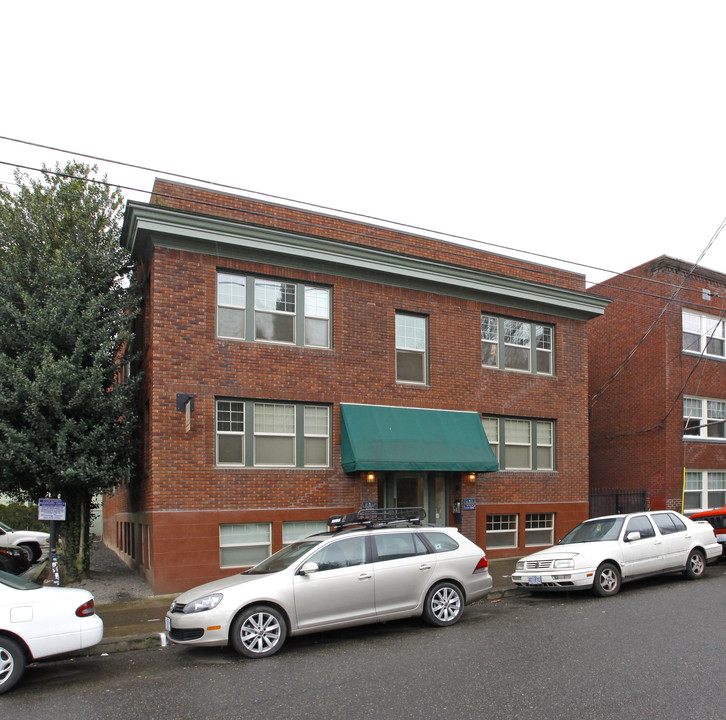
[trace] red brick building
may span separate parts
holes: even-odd
[[[691,511],[724,505],[726,501],[726,341],[724,317],[726,313],[726,275],[662,256],[590,289],[613,300],[606,313],[589,323],[590,381],[590,488],[645,490],[650,508]]]
[[[587,321],[603,313],[608,301],[585,292],[583,276],[361,221],[158,180],[150,204],[128,203],[122,241],[136,259],[144,300],[136,341],[143,376],[140,469],[104,503],[104,541],[141,572],[157,593],[178,591],[248,566],[300,536],[323,529],[328,516],[370,504],[426,507],[429,522],[457,525],[493,557],[512,556],[555,541],[588,514]]]

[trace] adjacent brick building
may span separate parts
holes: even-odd
[[[246,567],[296,538],[324,528],[328,516],[370,504],[426,507],[429,522],[457,525],[493,557],[523,554],[532,547],[551,544],[588,514],[587,322],[602,313],[609,301],[585,292],[584,277],[575,274],[368,222],[157,180],[150,204],[129,202],[122,239],[136,260],[144,299],[135,346],[143,375],[140,471],[105,501],[104,541],[141,572],[157,593],[174,592]]]
[[[592,489],[644,490],[650,508],[683,510],[687,513],[726,504],[726,340],[724,317],[726,313],[726,275],[663,256],[597,285],[590,290],[613,300],[606,313],[589,323],[590,381],[590,480]]]

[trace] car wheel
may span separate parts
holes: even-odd
[[[230,635],[231,644],[237,652],[251,658],[258,658],[270,656],[277,652],[283,644],[287,635],[287,627],[285,619],[279,611],[272,607],[260,605],[249,608],[240,614],[233,622]]]
[[[32,563],[38,559],[40,555],[39,550],[37,553],[35,548],[32,544],[26,543],[21,543],[17,546],[25,552],[28,557],[29,562]]]
[[[445,626],[454,624],[459,620],[463,612],[464,604],[463,592],[455,584],[448,582],[442,582],[432,587],[426,597],[423,612],[424,621],[435,626]]]
[[[24,672],[26,661],[24,652],[17,642],[8,638],[0,637],[0,694],[4,693],[12,689],[20,679]]]
[[[597,595],[602,597],[611,596],[617,594],[621,585],[621,578],[620,573],[615,565],[606,561],[600,565],[596,571],[593,583],[593,592]]]
[[[699,550],[692,550],[688,557],[685,570],[683,572],[684,576],[690,580],[697,579],[703,576],[706,566],[706,562],[703,553]]]

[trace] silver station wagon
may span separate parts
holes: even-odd
[[[166,630],[172,642],[189,645],[222,646],[231,644],[238,653],[255,659],[276,654],[288,636],[421,615],[430,625],[445,626],[458,622],[465,605],[488,596],[493,585],[484,551],[453,528],[425,525],[423,508],[369,509],[328,519],[328,525],[334,529],[291,544],[245,572],[197,587],[178,596],[166,616]]]

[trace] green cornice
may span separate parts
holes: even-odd
[[[580,319],[588,319],[602,314],[611,300],[587,293],[487,272],[466,266],[437,262],[429,259],[307,235],[266,228],[139,203],[128,202],[121,242],[139,260],[149,259],[155,246],[212,255],[223,263],[224,258],[259,262],[291,268],[325,273],[431,292],[526,310]]]

